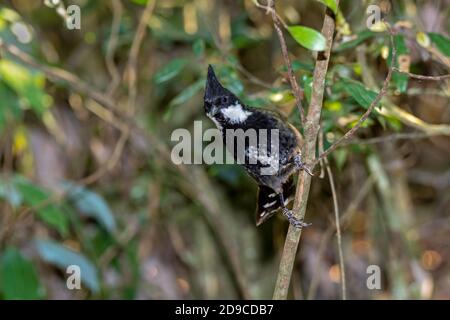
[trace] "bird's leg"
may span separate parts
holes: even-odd
[[[308,167],[303,163],[301,158],[301,154],[296,154],[293,158],[294,163],[297,170],[303,170],[309,174],[310,176],[314,176]]]
[[[291,225],[299,229],[310,225],[312,224],[303,222],[303,219],[299,219],[294,216],[293,212],[286,207],[283,193],[282,192],[277,195],[279,195],[279,199],[281,203],[282,211],[283,214],[287,219]]]

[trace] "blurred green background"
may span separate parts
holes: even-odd
[[[193,120],[203,120],[203,130],[214,126],[204,115],[202,99],[207,64],[213,64],[222,82],[245,102],[254,107],[276,108],[301,129],[272,19],[251,0],[162,0],[64,1],[9,0],[0,3],[0,264],[0,299],[98,299],[271,298],[287,226],[285,219],[278,215],[257,229],[254,222],[256,184],[236,165],[203,165],[175,166],[170,160],[171,132],[178,127],[193,130]],[[333,153],[329,158],[337,186],[349,299],[450,299],[450,117],[448,81],[418,81],[396,73],[385,98],[358,133],[356,140]],[[399,68],[426,76],[450,73],[449,1],[342,1],[337,16],[337,29],[327,78],[322,119],[325,149],[354,125],[383,82],[389,62],[389,39],[385,33],[366,29],[366,8],[372,4],[378,5],[383,16],[399,31],[395,37]],[[313,225],[303,231],[289,298],[340,299],[340,276],[329,178],[313,178],[313,183],[305,219]],[[320,1],[277,1],[277,11],[288,26],[303,25],[321,31],[325,7]],[[297,79],[309,102],[315,54],[301,46],[285,31]],[[368,265],[380,265],[382,281],[380,290],[369,290],[366,285]],[[69,290],[66,284],[69,264],[81,267],[81,290]],[[72,3],[80,7],[81,29],[68,30],[66,9]]]

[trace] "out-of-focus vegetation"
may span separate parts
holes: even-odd
[[[0,54],[0,298],[57,299],[116,298],[134,299],[271,297],[287,225],[282,217],[275,217],[257,229],[254,224],[256,186],[240,167],[232,165],[202,165],[176,166],[170,162],[171,132],[180,127],[193,131],[193,120],[204,120],[203,129],[214,126],[203,113],[202,97],[207,65],[212,63],[224,84],[252,107],[278,108],[299,128],[299,118],[270,15],[249,0],[164,0],[148,5],[146,0],[64,1],[65,5],[75,4],[81,7],[81,30],[68,30],[60,6],[51,1],[10,0],[0,3],[0,42],[15,46],[37,62],[33,67],[4,49]],[[335,151],[330,158],[336,184],[341,215],[343,248],[349,298],[450,298],[450,114],[448,81],[420,81],[395,72],[386,97],[357,134],[357,140]],[[372,4],[380,6],[383,17],[399,30],[395,38],[399,69],[423,75],[440,75],[450,73],[449,1],[341,1],[337,15],[337,28],[326,84],[322,122],[325,148],[352,127],[381,87],[390,57],[388,34],[366,28],[366,8]],[[291,298],[339,298],[340,276],[330,187],[327,179],[314,178],[305,220],[314,224],[304,231],[294,273]],[[275,1],[278,14],[290,26],[305,26],[320,31],[325,7],[320,1]],[[315,54],[299,45],[318,50],[299,36],[295,27],[285,31],[296,75],[309,103]],[[382,273],[381,290],[369,290],[366,286],[368,265],[379,265]],[[68,265],[78,265],[81,269],[82,290],[69,290],[66,285]],[[148,13],[135,63],[132,52],[143,11]],[[64,69],[74,83],[56,77]]]

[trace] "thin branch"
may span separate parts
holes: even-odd
[[[422,80],[439,81],[449,78],[450,78],[450,74],[437,76],[427,76],[410,73],[411,72],[401,71],[399,68],[395,67],[392,69],[396,72],[408,75],[411,78]]]
[[[317,272],[320,268],[320,264],[323,263],[322,258],[324,254],[328,244],[328,242],[336,228],[336,224],[331,224],[326,230],[323,235],[321,242],[317,251],[317,258],[314,270],[316,271],[313,277],[312,277],[307,297],[308,300],[314,299],[317,290],[319,277],[319,273]],[[341,221],[343,228],[348,223],[366,196],[372,188],[374,181],[373,177],[369,176],[361,187],[356,195],[346,209],[342,215]]]
[[[366,139],[353,139],[342,144],[344,145],[359,144],[373,144],[389,142],[400,140],[406,140],[421,139],[428,138],[436,136],[443,135],[444,134],[438,132],[434,133],[416,132],[409,133],[397,133],[384,136]]]
[[[332,194],[333,203],[335,220],[336,231],[338,252],[340,269],[340,275],[341,273],[340,279],[342,295],[342,299],[345,300],[347,299],[346,292],[346,279],[344,259],[342,247],[342,240],[341,233],[340,218],[339,209],[336,190],[333,175],[327,157],[324,157],[323,159],[329,179],[330,186]],[[323,131],[320,131],[319,136],[319,149],[322,153],[324,149],[323,144]]]
[[[263,7],[267,9],[267,13],[271,13],[272,18],[274,26],[278,36],[285,65],[286,65],[288,73],[288,77],[292,88],[298,109],[300,113],[301,122],[303,125],[305,120],[304,111],[302,105],[302,101],[304,96],[304,92],[299,86],[294,73],[288,51],[287,46],[284,35],[282,29],[283,24],[281,20],[275,10],[275,0],[268,0],[268,4],[266,8],[258,3],[259,7]]]
[[[387,93],[388,86],[392,77],[393,71],[393,67],[389,67],[387,75],[381,89],[364,114],[360,118],[354,127],[349,130],[341,137],[334,143],[324,152],[320,154],[318,158],[311,164],[311,171],[317,163],[322,159],[338,148],[341,144],[348,140],[352,138],[356,132],[360,129],[362,125],[367,119],[369,117],[373,110]],[[391,28],[386,24],[389,32],[392,53],[391,57],[390,66],[394,66],[397,52],[394,43],[393,36],[393,32]]]
[[[137,68],[138,56],[141,48],[142,42],[145,36],[148,23],[156,4],[156,0],[152,1],[148,1],[147,5],[140,19],[139,24],[130,51],[127,68],[128,80],[128,108],[125,113],[130,117],[134,116],[137,96]],[[79,181],[84,184],[92,184],[97,181],[116,166],[120,159],[131,132],[129,125],[125,124],[120,126],[120,135],[111,155],[106,162],[93,173],[86,177]]]
[[[132,44],[129,55],[127,66],[125,71],[126,77],[128,81],[129,99],[128,104],[128,114],[134,114],[137,94],[137,65],[139,52],[144,38],[146,33],[147,27],[152,14],[156,5],[156,0],[149,0],[143,12],[134,38]]]
[[[316,144],[320,121],[325,84],[325,79],[328,68],[329,61],[335,27],[335,18],[333,12],[327,8],[325,14],[322,33],[326,40],[326,50],[317,54],[313,78],[311,101],[304,127],[305,140],[302,150],[306,163],[313,163],[315,156]],[[286,299],[288,294],[289,287],[291,280],[293,267],[301,234],[301,229],[289,226],[281,259],[273,297],[275,299]],[[303,219],[305,215],[311,182],[311,176],[304,171],[301,171],[297,184],[293,210],[296,218]]]
[[[112,3],[113,18],[111,28],[111,32],[107,47],[105,60],[108,71],[111,77],[111,82],[107,90],[107,95],[112,96],[115,91],[120,83],[120,75],[116,65],[114,62],[114,56],[118,41],[118,35],[120,27],[120,24],[123,13],[123,8],[121,0],[113,0]]]

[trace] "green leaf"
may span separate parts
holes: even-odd
[[[170,105],[179,105],[183,103],[184,103],[190,99],[198,92],[204,87],[204,80],[202,79],[195,82],[191,85],[186,88],[175,97],[170,103]]]
[[[312,76],[310,76],[304,75],[302,78],[302,86],[304,90],[305,96],[308,103],[310,103],[311,99],[312,89],[312,80],[313,80]]]
[[[325,50],[326,46],[326,40],[323,35],[319,32],[313,29],[307,27],[301,26],[292,26],[287,28],[288,29],[293,38],[302,46],[308,49],[317,51],[321,51]]]
[[[204,54],[205,48],[205,44],[203,40],[204,39],[198,39],[193,43],[192,48],[194,55],[198,58],[202,57]]]
[[[22,115],[22,111],[20,107],[18,98],[16,94],[6,85],[0,81],[0,99],[1,103],[0,114],[0,132],[7,124],[16,120],[20,119]]]
[[[334,14],[337,14],[337,5],[336,0],[318,0],[318,1],[323,3],[324,4],[332,10]]]
[[[108,232],[113,233],[116,231],[116,222],[112,212],[105,200],[98,194],[87,189],[87,188],[74,184],[70,182],[65,182],[63,188],[69,191],[68,197],[74,203],[77,208],[83,215],[91,217],[97,220]]]
[[[405,39],[403,35],[394,35],[394,43],[397,51],[397,55],[395,65],[398,69],[399,65],[399,60],[401,55],[408,55],[409,53],[408,47],[406,45]],[[402,93],[406,92],[409,78],[407,74],[397,72],[393,72],[392,79],[394,84],[398,91]],[[388,60],[388,64],[390,64],[392,52],[390,50]]]
[[[428,35],[430,39],[441,52],[445,55],[449,57],[450,55],[450,39],[441,34],[430,32]]]
[[[31,207],[36,207],[38,217],[51,227],[55,228],[62,236],[66,236],[68,234],[69,226],[69,221],[67,215],[62,211],[60,207],[52,203],[42,204],[50,198],[50,195],[44,190],[38,186],[33,184],[25,178],[18,176],[14,177],[14,185],[23,198],[26,204]]]
[[[348,157],[348,149],[344,148],[339,148],[341,149],[337,149],[336,152],[333,152],[333,156],[335,160],[337,166],[339,170],[343,170],[342,169],[344,166]]]
[[[179,74],[185,66],[188,60],[179,58],[173,60],[166,65],[155,74],[153,79],[155,83],[160,84],[169,80],[170,80]]]
[[[4,59],[0,61],[0,78],[14,90],[21,97],[23,97],[27,105],[33,109],[40,116],[50,104],[51,98],[44,92],[45,78],[43,74],[39,72],[33,71],[21,65],[9,60]]]
[[[357,46],[366,40],[370,38],[375,35],[375,33],[369,30],[365,30],[363,31],[358,33],[355,39],[353,39],[349,41],[344,42],[339,45],[332,51],[337,52],[338,52],[356,47]]]
[[[36,240],[36,246],[39,254],[43,260],[60,268],[65,272],[68,266],[75,265],[79,267],[81,272],[81,280],[92,292],[97,293],[99,292],[100,288],[97,270],[93,263],[80,253],[74,251],[52,241],[40,240]]]
[[[308,63],[297,60],[293,60],[292,63],[292,68],[294,72],[301,70],[303,70],[311,72],[314,70],[314,66],[312,63]],[[284,64],[283,66],[279,68],[279,71],[286,72],[287,72],[287,68]]]
[[[169,107],[167,111],[165,113],[163,117],[164,121],[166,121],[171,117],[174,107],[184,103],[188,101],[190,99],[205,86],[205,82],[202,78],[192,84],[186,88],[181,92],[169,103]]]
[[[9,246],[5,251],[0,260],[0,276],[1,290],[5,299],[41,299],[45,297],[45,291],[40,283],[38,275],[33,263],[23,257],[19,251],[15,248]]]
[[[370,105],[377,95],[377,93],[368,89],[361,83],[357,81],[347,78],[342,78],[344,86],[344,90],[354,98],[359,105],[367,109]]]

